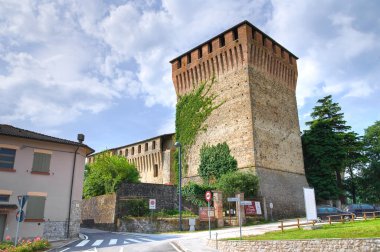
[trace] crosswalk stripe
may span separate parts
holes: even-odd
[[[119,240],[115,239],[111,239],[109,243],[109,245],[113,245],[117,244],[117,241]]]
[[[126,239],[129,241],[137,243],[141,243],[142,241],[137,240],[133,239]]]
[[[97,240],[90,246],[98,246],[105,240]]]
[[[156,241],[151,239],[146,238],[138,238],[141,240],[151,242]]]
[[[59,252],[63,252],[71,248],[67,248],[62,250]]]
[[[125,240],[124,243],[124,244],[128,244],[131,243]]]
[[[78,245],[77,243],[76,247],[81,247],[86,245],[90,240],[85,240],[81,241]]]

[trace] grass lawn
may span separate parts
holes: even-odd
[[[336,238],[359,238],[380,237],[380,218],[375,220],[360,221],[356,221],[353,223],[338,223],[331,225],[327,224],[323,225],[322,229],[310,230],[304,230],[296,228],[292,229],[284,230],[284,232],[279,231],[269,232],[262,235],[254,236],[247,236],[242,238],[245,240],[286,240],[309,239]]]

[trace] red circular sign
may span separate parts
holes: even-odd
[[[209,191],[208,190],[205,194],[205,197],[206,201],[209,201],[207,202],[211,201],[212,195],[213,194]]]

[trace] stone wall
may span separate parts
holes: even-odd
[[[177,209],[178,205],[177,187],[170,185],[165,185],[142,183],[138,183],[134,184],[128,183],[123,183],[120,187],[117,192],[117,202],[119,202],[126,199],[135,198],[156,199],[156,210],[158,211],[162,209]],[[117,211],[117,216],[122,217],[124,213]],[[115,209],[119,209],[118,207]]]
[[[278,252],[287,251],[294,251],[298,252],[307,251],[314,252],[312,251],[339,252],[364,251],[372,252],[380,251],[380,239],[376,238],[377,239],[327,239],[305,240],[289,240],[267,241],[236,241],[238,240],[221,241],[209,240],[208,243],[209,246],[217,249],[221,252],[251,252],[258,251],[265,252],[280,251]]]
[[[119,219],[117,225],[117,232],[132,232],[145,233],[166,232],[171,232],[179,230],[179,218],[154,218],[152,222],[150,218],[145,218],[139,217],[141,218],[133,218]],[[197,218],[196,221],[195,230],[208,230],[208,222],[200,222]],[[190,227],[188,218],[182,218],[182,227],[184,231],[189,231]],[[211,228],[216,228],[216,221],[211,221]]]
[[[82,202],[82,214],[81,218],[82,222],[88,222],[88,220],[92,220],[95,224],[108,223],[115,224],[115,216],[116,198],[116,194],[107,194],[109,195],[104,195],[93,197],[89,199],[84,199]]]

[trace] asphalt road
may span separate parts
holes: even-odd
[[[100,252],[113,251],[121,252],[132,251],[144,252],[153,251],[168,251],[177,252],[170,240],[178,237],[175,235],[151,234],[123,233],[116,233],[97,230],[85,229],[80,233],[84,234],[86,239],[76,241],[61,248],[57,251],[61,252],[82,251],[102,251]]]

